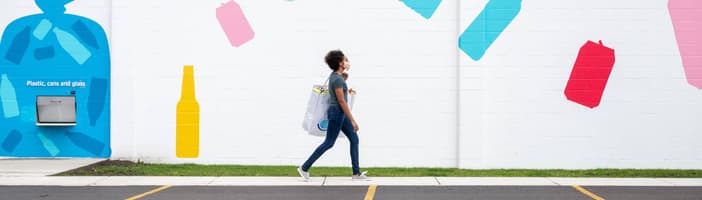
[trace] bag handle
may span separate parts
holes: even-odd
[[[327,78],[322,85],[323,86],[327,85],[329,80],[329,78]]]
[[[326,86],[328,84],[330,77],[329,75],[327,78],[323,83],[323,84],[320,85],[322,86]]]

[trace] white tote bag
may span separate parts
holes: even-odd
[[[303,122],[303,129],[311,135],[316,136],[325,137],[326,135],[328,124],[327,111],[330,105],[329,103],[330,95],[327,84],[326,83],[328,80],[322,85],[313,85],[311,94],[308,103],[305,115]],[[352,108],[355,97],[355,92],[353,93],[349,93],[349,100],[348,104],[350,109]],[[343,133],[338,137],[346,137]]]
[[[305,115],[303,122],[303,129],[311,135],[318,136],[326,136],[328,122],[326,114],[329,107],[329,101],[330,95],[328,90],[326,84],[324,85],[313,85],[312,91],[307,107]]]

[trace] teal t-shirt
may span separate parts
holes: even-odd
[[[330,74],[328,86],[329,89],[330,99],[329,101],[330,105],[339,105],[339,103],[336,94],[336,88],[343,88],[344,98],[345,101],[348,102],[347,93],[348,88],[344,78],[336,72],[333,72]]]

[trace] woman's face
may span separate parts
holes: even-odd
[[[350,67],[350,62],[349,62],[347,57],[344,57],[344,58],[341,63],[340,66],[346,71],[348,71],[349,70],[351,66]]]

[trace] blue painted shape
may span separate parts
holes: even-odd
[[[84,46],[80,42],[80,41],[71,34],[57,27],[52,30],[56,35],[59,44],[77,63],[81,65],[85,63],[93,54]]]
[[[38,131],[40,132],[37,132],[37,136],[41,142],[46,151],[53,157],[54,157],[60,153],[60,150],[55,143],[42,132]]]
[[[7,74],[2,74],[0,77],[0,100],[2,103],[3,113],[5,118],[10,118],[18,116],[20,113],[15,89],[8,77]]]
[[[23,30],[16,35],[13,40],[11,45],[8,50],[5,58],[15,64],[20,64],[25,53],[27,48],[28,48],[30,39],[30,32],[31,28],[27,25]]]
[[[34,123],[35,122],[35,118],[34,118],[36,114],[34,113],[36,113],[35,108],[36,110],[36,106],[22,106],[20,113],[20,119],[26,122],[30,122]]]
[[[22,138],[22,134],[17,130],[12,130],[3,141],[2,146],[3,150],[7,151],[8,152],[13,152],[15,148],[21,140]]]
[[[69,140],[73,142],[74,144],[80,148],[97,156],[101,154],[105,146],[105,144],[98,140],[79,132],[66,132],[67,137],[68,135]]]
[[[54,57],[54,48],[51,46],[47,46],[49,47],[45,47],[39,48],[34,51],[34,55],[35,59],[40,60],[42,60],[52,58]]]
[[[490,0],[479,15],[459,37],[459,48],[475,61],[479,60],[483,57],[487,50],[499,36],[515,18],[521,10],[521,0]]]
[[[59,15],[65,12],[65,8],[64,5],[69,3],[73,1],[74,0],[34,0],[37,5],[45,14],[50,15]]]
[[[99,46],[95,38],[95,37],[85,24],[82,21],[78,20],[80,21],[75,22],[72,27],[73,32],[77,34],[79,38],[89,46],[90,46],[96,49],[99,49]]]
[[[110,48],[108,39],[102,27],[96,21],[74,14],[85,12],[85,9],[72,10],[72,14],[64,13],[65,9],[62,5],[70,0],[34,0],[43,13],[31,14],[15,19],[4,27],[0,27],[2,32],[0,40],[0,74],[6,74],[14,87],[18,105],[21,109],[19,117],[5,118],[0,113],[0,146],[9,130],[15,129],[21,132],[23,137],[12,153],[0,149],[0,156],[17,157],[94,157],[109,158],[111,153],[110,146]],[[69,95],[71,91],[75,91],[77,106],[77,122],[75,126],[65,127],[37,127],[35,123],[36,95]],[[91,78],[98,78],[106,80],[107,84],[104,97],[102,112],[92,125],[88,108],[91,85]],[[59,41],[62,36],[57,36],[54,28],[59,28],[64,35],[71,35],[74,44],[79,44],[90,51],[91,55],[82,65],[66,50],[60,45],[67,40]],[[27,33],[29,40],[24,57],[17,63],[4,58],[9,54],[17,53],[11,47],[17,35],[23,31],[26,27],[30,27]],[[92,146],[103,146],[102,150],[93,150],[99,148],[88,148],[97,154],[87,151],[77,145],[66,135],[66,131],[80,132],[86,134],[95,141]],[[32,86],[25,85],[27,81],[60,81],[85,82],[85,86],[63,86],[51,87],[38,85]],[[74,26],[79,30],[81,25],[94,36],[99,49],[93,48],[74,31]],[[43,40],[35,37],[32,32],[42,25],[42,20],[48,20],[53,25]],[[53,57],[49,59],[36,59],[35,50],[52,45],[54,53]],[[15,8],[28,13],[34,13],[36,9],[22,8]],[[76,26],[78,20],[83,24]],[[42,137],[35,133],[42,132]],[[50,147],[52,142],[55,148]]]
[[[34,37],[40,40],[43,40],[51,29],[53,25],[49,20],[45,19],[43,19],[36,28],[35,28],[33,33]]]
[[[96,122],[102,113],[104,108],[105,102],[106,93],[108,85],[107,80],[99,78],[92,78],[90,85],[90,93],[88,99],[88,110],[90,121],[91,126],[94,126]]]
[[[427,19],[431,18],[441,2],[441,0],[399,0],[402,2],[407,6],[412,9],[426,19]]]

